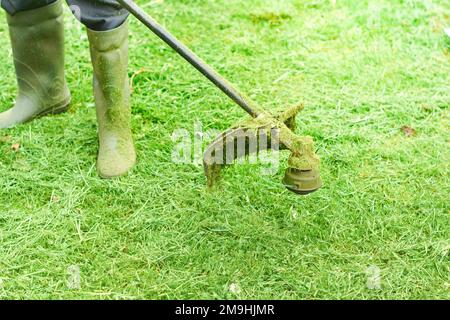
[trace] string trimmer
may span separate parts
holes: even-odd
[[[220,173],[223,166],[230,164],[238,158],[269,149],[286,149],[291,151],[283,183],[290,190],[298,194],[305,195],[313,192],[320,188],[322,184],[319,172],[319,160],[315,153],[313,141],[310,136],[298,136],[294,134],[297,113],[304,107],[297,106],[278,112],[266,112],[247,97],[241,93],[228,81],[220,75],[211,67],[203,61],[185,45],[166,30],[135,3],[131,0],[118,0],[119,3],[154,33],[207,78],[252,117],[221,134],[216,139],[207,149],[204,156],[204,165],[209,187],[214,186],[220,178]],[[246,151],[238,150],[239,146],[244,147]],[[260,143],[265,139],[268,143]]]

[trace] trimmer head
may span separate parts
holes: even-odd
[[[283,182],[287,189],[299,195],[306,195],[319,189],[322,185],[319,170],[319,162],[315,154],[312,139],[308,137],[299,137],[294,134],[296,127],[296,116],[304,107],[300,105],[281,112],[261,116],[244,121],[221,134],[208,147],[204,156],[204,167],[209,187],[213,187],[220,181],[222,167],[233,164],[235,160],[270,149],[291,151],[291,155]]]
[[[287,168],[283,182],[283,183],[287,189],[299,195],[307,195],[316,191],[322,186],[322,181],[318,170],[301,170],[294,168]]]

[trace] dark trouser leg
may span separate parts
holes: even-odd
[[[75,16],[79,20],[89,29],[95,31],[106,31],[115,29],[124,23],[128,16],[128,12],[121,7],[116,0],[66,0]]]
[[[51,4],[57,0],[1,0],[2,4],[2,8],[6,10],[10,15],[13,15],[19,12],[45,7],[47,5]]]
[[[117,1],[113,0],[66,0],[75,16],[88,28],[95,31],[106,31],[114,29],[122,25],[128,17],[128,12],[120,7]],[[0,0],[2,8],[6,10],[11,15],[24,11],[40,8],[56,2],[56,0]]]

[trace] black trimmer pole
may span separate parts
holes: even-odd
[[[146,26],[161,39],[176,51],[180,55],[207,78],[237,104],[253,117],[256,117],[261,114],[260,108],[246,96],[241,93],[228,81],[201,59],[190,49],[165,29],[154,19],[150,16],[132,0],[118,0],[119,3]]]

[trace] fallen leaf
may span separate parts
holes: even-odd
[[[402,127],[401,130],[404,134],[405,136],[410,137],[415,136],[417,133],[415,129],[409,126],[406,125]]]
[[[20,148],[20,144],[19,143],[15,143],[14,145],[13,143],[11,147],[14,152],[18,152]]]

